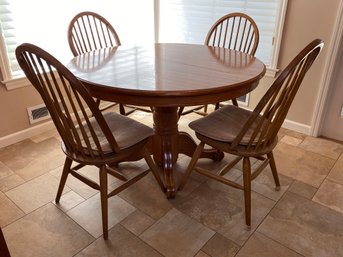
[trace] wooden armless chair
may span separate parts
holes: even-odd
[[[4,236],[2,232],[1,227],[0,228],[0,256],[3,257],[10,257],[10,253],[5,240]]]
[[[71,50],[74,56],[98,49],[117,46],[120,46],[121,44],[119,37],[112,25],[105,18],[98,14],[90,11],[86,11],[78,14],[72,19],[69,25],[68,32],[68,42]],[[128,115],[132,113],[137,109],[148,112],[151,112],[151,109],[147,109],[138,107],[131,106],[129,107],[133,110],[126,112],[123,104],[119,104],[120,113],[124,115]],[[116,103],[111,103],[101,108],[101,112],[102,111],[106,110],[116,105]],[[100,99],[97,99],[97,103],[100,107]]]
[[[146,146],[153,134],[153,129],[127,117],[114,112],[107,112],[103,113],[99,110],[98,106],[85,87],[70,71],[51,55],[35,45],[25,43],[16,48],[16,57],[20,66],[29,80],[40,94],[62,139],[62,149],[66,156],[65,162],[55,202],[59,203],[63,189],[69,174],[73,176],[95,189],[100,191],[102,213],[103,235],[104,239],[108,239],[108,198],[115,195],[143,177],[151,170],[163,192],[164,186],[157,169]],[[112,168],[116,164],[124,160],[138,160],[143,158],[147,161],[150,170],[145,171],[129,179],[122,173]],[[86,165],[92,165],[99,168],[99,184],[82,175],[79,169]],[[109,175],[126,182],[108,194],[107,177]],[[72,161],[78,164],[72,168]]]
[[[205,41],[205,45],[216,47],[220,47],[240,51],[252,55],[254,55],[257,49],[259,42],[259,31],[257,26],[254,20],[249,16],[243,13],[234,12],[226,15],[217,20],[210,29],[206,37]],[[188,114],[192,112],[195,112],[202,115],[207,115],[208,105],[198,106],[189,110],[185,111],[181,107],[179,110],[179,116]],[[232,99],[232,103],[236,106],[238,106],[237,99]],[[215,110],[219,108],[221,104],[216,102],[215,106]],[[197,111],[204,108],[204,112]]]
[[[251,181],[257,177],[265,167],[269,164],[276,184],[276,190],[280,190],[280,185],[276,167],[272,151],[278,142],[277,138],[277,134],[284,120],[301,83],[305,75],[319,54],[323,46],[323,42],[317,38],[304,48],[290,63],[277,78],[259,102],[254,110],[250,111],[233,105],[227,105],[215,111],[204,117],[194,121],[189,124],[190,128],[194,130],[200,142],[188,166],[179,186],[180,191],[183,188],[191,173],[194,170],[210,178],[244,191],[245,205],[245,216],[246,224],[249,228],[251,224]],[[235,160],[227,165],[216,174],[195,166],[199,157],[203,150],[206,144],[220,151],[238,156]],[[229,180],[223,176],[243,158],[243,185],[233,181]],[[253,172],[251,172],[250,157],[252,157],[262,160],[261,165]]]

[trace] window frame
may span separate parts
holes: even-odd
[[[288,0],[280,0],[280,5],[278,11],[277,17],[279,17],[275,26],[273,41],[274,46],[273,48],[271,62],[267,69],[265,76],[274,78],[279,70],[277,67],[280,49],[282,39],[282,35],[286,13],[287,8]],[[1,32],[0,41],[0,70],[2,75],[2,79],[1,83],[5,86],[7,90],[11,90],[23,87],[31,86],[30,82],[28,81],[26,77],[12,78],[11,72],[7,55],[6,47],[4,42],[3,33],[1,26],[0,27],[0,34]],[[159,29],[160,13],[159,9],[160,5],[160,1],[167,1],[165,0],[154,0],[153,8],[154,6],[154,34],[155,42],[159,42]]]

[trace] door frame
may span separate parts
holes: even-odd
[[[339,57],[338,54],[341,46],[343,48],[343,0],[341,0],[339,6],[337,14],[330,47],[328,51],[327,61],[324,67],[324,75],[322,78],[320,85],[321,85],[315,106],[314,115],[312,122],[310,133],[311,136],[318,137],[322,129],[322,123],[325,117],[326,107],[331,86],[333,86],[332,81],[334,77],[334,73],[337,61]]]

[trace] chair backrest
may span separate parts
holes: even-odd
[[[306,46],[288,65],[280,74],[259,102],[238,135],[233,142],[232,147],[242,143],[243,137],[248,149],[257,150],[267,147],[273,143],[281,126],[285,119],[289,109],[305,75],[317,57],[324,45],[323,41],[319,39],[316,39]]]
[[[243,13],[231,13],[222,17],[216,21],[209,31],[205,40],[205,45],[213,46],[222,47],[239,51],[254,55],[258,46],[259,40],[259,31],[257,26],[254,20],[249,16]]]
[[[69,25],[68,32],[68,40],[70,48],[74,56],[80,55],[80,54],[94,50],[109,47],[121,45],[118,35],[113,27],[105,18],[95,12],[86,12],[82,12],[76,15],[71,21]]]
[[[20,66],[27,77],[40,94],[62,139],[67,151],[80,159],[89,160],[104,157],[105,151],[102,147],[103,143],[109,146],[111,151],[117,152],[119,148],[104,118],[94,100],[84,86],[67,68],[51,55],[42,49],[32,44],[24,43],[16,48],[16,57]],[[93,119],[97,120],[95,124],[91,122]]]

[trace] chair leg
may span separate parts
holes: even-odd
[[[149,153],[147,149],[145,147],[143,150],[142,148],[144,158],[153,174],[160,187],[163,193],[164,191],[165,193],[165,187],[163,183],[159,174],[159,172]]]
[[[178,118],[179,120],[182,115],[184,108],[185,107],[179,107],[178,112]]]
[[[272,152],[271,152],[267,154],[267,156],[269,160],[269,162],[273,176],[275,183],[276,187],[275,188],[276,191],[279,191],[280,189],[280,184],[278,175],[277,171],[274,157]]]
[[[204,147],[205,144],[202,141],[197,147],[187,168],[184,175],[181,180],[180,184],[178,188],[178,190],[182,190],[187,181],[197,162],[200,156],[203,151]]]
[[[70,158],[66,157],[62,173],[58,189],[57,194],[55,200],[56,203],[59,203],[64,187],[70,170],[72,164],[72,160]]]
[[[100,106],[100,102],[101,100],[100,99],[96,99],[96,104],[99,108]]]
[[[108,205],[107,178],[107,172],[105,164],[100,167],[99,175],[100,179],[100,193],[101,203],[102,217],[103,233],[103,237],[106,241],[108,238]]]
[[[234,98],[231,100],[233,105],[238,107],[238,102],[236,98]]]
[[[244,157],[243,160],[243,178],[244,190],[245,210],[245,217],[247,228],[250,229],[251,227],[251,166],[250,162],[249,157]]]
[[[204,105],[204,113],[207,114],[208,110],[208,105],[206,105],[208,104]]]
[[[123,104],[119,104],[119,110],[121,115],[126,115],[126,112]]]

